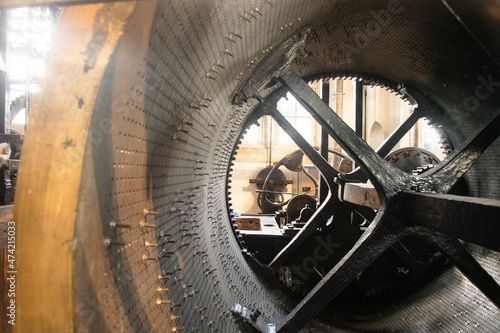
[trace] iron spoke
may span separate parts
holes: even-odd
[[[318,169],[327,182],[327,183],[330,188],[334,185],[333,180],[340,172],[332,166],[320,155],[318,151],[307,142],[301,135],[286,119],[278,110],[274,108],[270,114],[275,120],[278,124],[290,137],[297,145],[309,158]]]
[[[376,153],[382,158],[389,154],[396,145],[408,132],[417,122],[423,115],[417,109],[410,113],[410,114],[404,122],[399,125],[382,144],[381,146],[377,148]],[[365,175],[362,170],[358,167],[346,176],[346,178],[360,181],[365,182],[367,179]]]
[[[280,126],[311,160],[319,170],[326,182],[329,189],[329,193],[326,199],[309,220],[286,246],[280,252],[272,261],[269,266],[275,268],[282,266],[284,263],[310,235],[312,235],[318,227],[328,219],[333,214],[332,205],[338,202],[338,198],[331,194],[337,192],[337,186],[332,179],[341,172],[331,166],[298,132],[286,119],[279,111],[274,108],[268,112],[276,121]]]
[[[404,236],[405,236],[405,229],[390,223],[380,224],[381,220],[373,222],[345,257],[334,267],[324,277],[295,308],[285,319],[276,332],[283,333],[298,332],[313,318],[364,269],[374,260],[388,248]]]
[[[383,158],[391,152],[391,151],[397,144],[410,130],[417,122],[423,115],[415,108],[405,120],[404,122],[399,125],[382,144],[381,146],[376,149],[376,153]]]
[[[495,304],[500,308],[500,286],[491,276],[464,247],[458,239],[441,234],[425,228],[416,227],[414,234],[423,238],[429,241],[440,249],[455,265],[463,274]]]
[[[338,203],[338,199],[329,193],[326,199],[314,213],[308,221],[293,238],[275,257],[269,264],[269,267],[276,268],[283,266],[286,261],[300,246],[300,245],[310,237],[322,223],[326,222],[333,214],[332,206],[336,203]]]
[[[500,251],[500,243],[497,236],[500,235],[500,221],[497,216],[500,216],[500,200],[460,196],[448,194],[401,192],[400,208],[403,213],[402,222],[413,225],[419,225],[462,240],[480,245],[496,251]]]
[[[299,102],[320,124],[336,141],[360,166],[375,186],[379,192],[382,191],[387,196],[393,196],[403,185],[404,181],[408,176],[398,169],[387,162],[377,155],[373,149],[346,124],[345,124],[339,116],[324,103],[319,97],[301,78],[291,71],[289,71],[280,77],[281,82],[294,96]]]
[[[449,192],[452,187],[472,166],[482,154],[496,139],[500,134],[500,112],[496,112],[498,113],[481,129],[473,135],[468,140],[463,143],[438,165],[426,173],[422,174],[420,178],[427,179],[432,184],[434,192],[445,193]]]

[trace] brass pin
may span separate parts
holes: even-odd
[[[169,304],[172,302],[169,300],[163,300],[159,298],[156,300],[156,304],[158,305],[165,304]]]
[[[152,223],[148,223],[143,220],[141,220],[139,224],[141,228],[156,228],[156,225]]]
[[[159,287],[156,289],[157,293],[168,292],[169,290],[169,288],[165,288]]]
[[[142,257],[142,261],[145,262],[149,260],[158,260],[158,257],[148,257],[145,253]]]
[[[146,207],[143,211],[143,215],[159,215],[159,213],[155,211],[147,209]]]

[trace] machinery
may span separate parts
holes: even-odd
[[[498,2],[493,0],[353,1],[131,1],[102,3],[66,0],[56,2],[64,6],[47,66],[47,77],[24,140],[15,200],[16,243],[16,332],[391,332],[500,332],[499,244],[500,182],[495,176],[500,162],[499,147],[500,56]],[[250,249],[249,238],[233,226],[230,173],[232,157],[247,123],[264,115],[271,115],[318,168],[329,190],[317,210],[307,216],[300,230],[272,248]],[[308,80],[337,76],[352,77],[390,89],[413,103],[414,111],[376,152],[341,121],[307,85]],[[451,151],[442,162],[433,161],[414,173],[406,173],[384,159],[400,139],[423,116],[447,131]],[[357,167],[350,173],[335,169],[275,111],[277,100],[290,91],[354,161]],[[27,0],[5,0],[0,7],[27,4]],[[57,129],[47,136],[47,124]]]

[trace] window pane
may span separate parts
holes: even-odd
[[[315,144],[313,142],[312,123],[311,125],[312,122],[310,118],[298,118],[296,122],[296,128],[298,132],[302,135],[305,140],[311,144]]]

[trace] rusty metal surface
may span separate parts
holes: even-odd
[[[498,106],[497,86],[476,110],[464,110],[463,100],[472,101],[480,77],[500,81],[500,72],[440,1],[402,2],[372,36],[360,44],[354,44],[356,33],[381,20],[389,9],[387,1],[285,2],[256,0],[251,2],[217,1],[165,1],[115,4],[123,10],[108,11],[106,16],[97,16],[102,4],[64,9],[57,45],[49,68],[58,69],[49,77],[32,126],[26,138],[20,170],[15,215],[19,225],[20,264],[17,332],[177,331],[210,332],[234,332],[239,329],[230,313],[235,302],[261,314],[260,319],[268,323],[282,322],[288,312],[282,301],[280,290],[266,287],[246,262],[231,229],[226,192],[226,180],[232,149],[247,117],[257,103],[253,99],[237,107],[230,103],[233,93],[244,82],[267,48],[287,39],[306,25],[313,27],[305,48],[308,57],[295,60],[290,67],[304,77],[340,71],[351,74],[366,73],[404,84],[408,91],[424,93],[438,108],[431,108],[436,121],[449,128],[452,138],[460,143],[484,125]],[[457,331],[467,326],[484,332],[499,331],[498,309],[456,270],[452,270],[400,303],[374,311],[372,315],[337,324],[336,330],[348,332],[373,331]],[[481,176],[492,174],[499,164],[499,143],[491,144],[467,173],[470,195],[499,198],[499,180],[481,181]],[[471,245],[471,251],[493,278],[499,280],[498,253]],[[360,263],[374,257],[379,249],[359,250]],[[333,331],[326,325],[310,324],[308,332]],[[47,136],[47,123],[59,129],[54,135]]]

